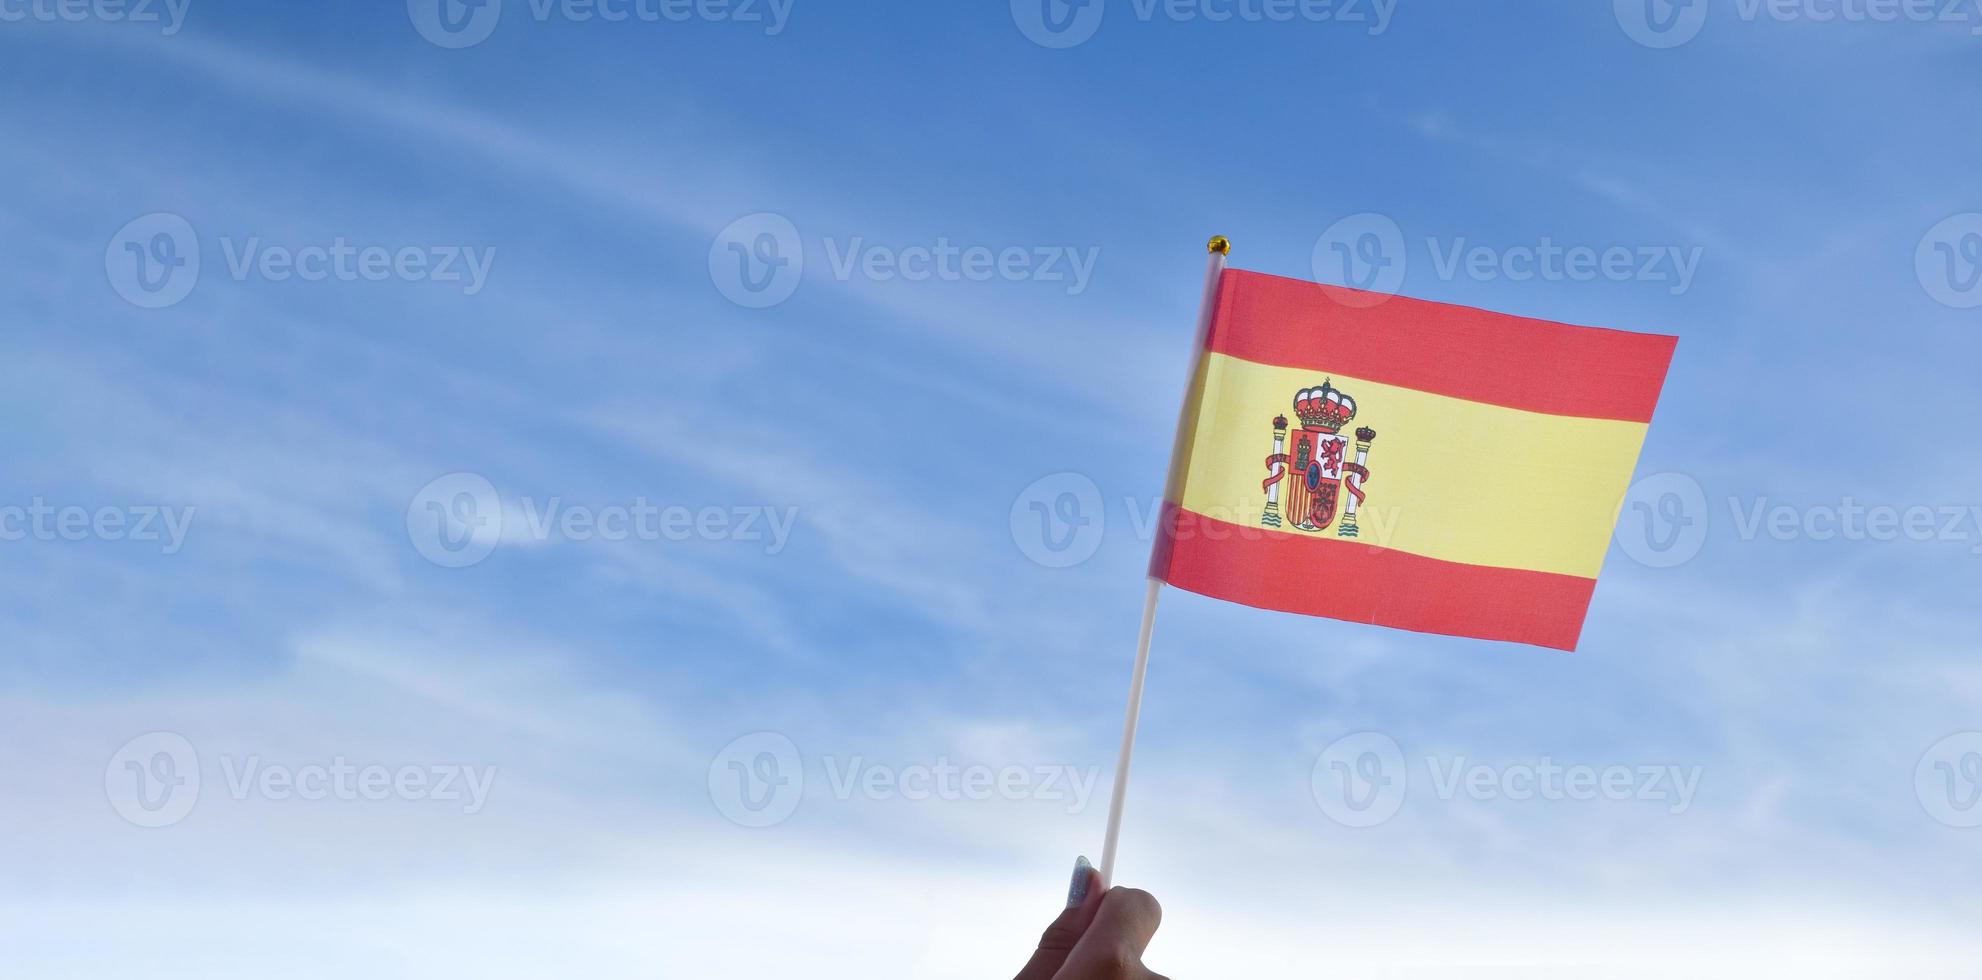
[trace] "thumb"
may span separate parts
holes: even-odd
[[[1102,894],[1098,876],[1085,857],[1079,857],[1076,863],[1068,894],[1066,907],[1042,935],[1036,952],[1014,980],[1050,980],[1060,968],[1095,918],[1101,904]]]
[[[1066,961],[1077,968],[1098,971],[1093,975],[1151,977],[1141,965],[1141,960],[1161,921],[1161,907],[1149,892],[1116,886],[1106,893],[1092,922]]]

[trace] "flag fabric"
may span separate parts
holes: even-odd
[[[1188,591],[1263,608],[1420,631],[1575,650],[1610,539],[1677,342],[1675,337],[1576,326],[1229,269],[1218,278],[1203,350],[1191,382],[1151,564],[1151,577]]]

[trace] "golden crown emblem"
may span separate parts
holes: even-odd
[[[1354,418],[1357,410],[1355,401],[1332,385],[1332,379],[1328,379],[1319,387],[1303,389],[1296,394],[1293,406],[1296,414],[1305,427],[1331,433],[1336,432]]]

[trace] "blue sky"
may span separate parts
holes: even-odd
[[[1390,232],[1404,293],[1523,314],[1682,337],[1578,654],[1301,620],[1171,592],[1163,600],[1120,871],[1169,911],[1150,962],[1177,977],[1331,965],[1345,976],[1762,975],[1956,975],[1973,962],[1980,738],[1982,505],[1974,436],[1982,200],[1972,175],[1980,9],[1956,21],[1870,20],[1861,6],[1656,5],[1679,33],[1647,34],[1633,3],[1502,7],[1399,1],[1379,28],[1369,2],[1292,17],[1207,20],[1112,0],[1089,38],[1057,49],[1027,37],[1027,4],[792,4],[785,21],[578,19],[570,9],[506,0],[483,41],[450,50],[420,33],[421,4],[191,2],[175,27],[0,0],[0,74],[0,231],[5,427],[0,506],[190,514],[182,539],[28,532],[0,545],[0,933],[24,976],[245,976],[453,975],[982,976],[1020,964],[1077,853],[1098,854],[1148,543],[1210,233],[1230,235],[1238,267],[1310,278],[1328,242]],[[1449,772],[1533,773],[1553,765],[1698,774],[1688,799],[1532,799],[1437,789]],[[293,774],[336,762],[495,775],[479,807],[418,792],[311,800],[238,778],[251,764]],[[1393,817],[1345,827],[1316,796],[1342,738],[1367,731],[1397,745],[1410,783]],[[201,268],[174,303],[147,309],[124,244],[157,244],[158,215],[177,216]],[[472,474],[487,554],[463,568],[431,562],[420,520]],[[617,539],[537,525],[559,512],[678,508],[724,529]],[[190,810],[155,828],[125,781],[163,754],[201,773]],[[427,262],[427,273],[300,279],[281,258],[342,245]],[[786,229],[787,299],[739,304],[730,262]],[[945,245],[1023,260],[986,280],[870,272]],[[890,783],[946,765],[1021,774],[1022,790],[909,798]],[[784,818],[758,828],[728,781],[789,745]],[[1524,255],[1553,246],[1632,256],[1618,276],[1519,275]],[[1079,552],[1054,551],[1033,509],[1091,489]],[[475,283],[431,274],[447,254],[488,257]]]

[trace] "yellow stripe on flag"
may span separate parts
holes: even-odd
[[[1270,474],[1265,460],[1273,451],[1273,418],[1287,415],[1290,434],[1302,428],[1291,404],[1296,393],[1328,380],[1358,405],[1354,420],[1341,427],[1353,461],[1356,428],[1375,429],[1366,464],[1369,473],[1358,515],[1359,542],[1443,560],[1596,578],[1648,426],[1644,423],[1542,414],[1320,372],[1271,366],[1209,351],[1202,365],[1187,459],[1173,461],[1184,469],[1179,505],[1198,514],[1247,527],[1259,527],[1268,497],[1261,484]]]

